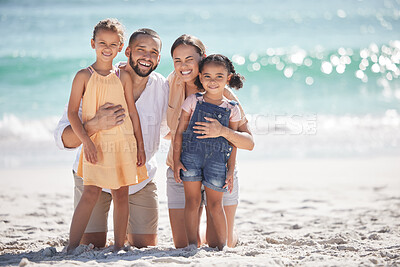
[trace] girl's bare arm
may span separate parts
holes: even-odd
[[[73,130],[82,143],[84,147],[84,153],[87,160],[92,163],[97,163],[97,151],[94,145],[84,127],[78,115],[80,103],[85,90],[85,87],[90,75],[89,71],[85,69],[78,71],[73,81],[69,102],[68,107],[68,118],[71,124]]]
[[[137,154],[137,158],[138,166],[145,164],[146,160],[145,154],[143,137],[141,127],[139,116],[136,107],[133,94],[133,87],[131,78],[128,72],[121,70],[121,81],[123,82],[126,102],[127,103],[128,111],[130,117],[133,125],[134,133],[136,140],[138,153]]]
[[[176,182],[182,182],[181,178],[180,177],[180,170],[182,169],[186,171],[185,167],[183,165],[180,160],[182,145],[182,133],[187,129],[189,122],[190,118],[190,114],[186,111],[182,110],[177,129],[175,136],[172,141],[173,143],[173,153],[174,171],[174,175]]]

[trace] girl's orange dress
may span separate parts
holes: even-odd
[[[137,150],[136,141],[133,130],[133,124],[127,112],[123,123],[108,130],[101,130],[90,137],[96,146],[98,162],[94,165],[86,160],[83,153],[83,147],[80,157],[77,175],[82,177],[85,185],[94,185],[102,188],[113,189],[117,189],[123,186],[136,184],[148,178],[147,171],[145,165],[141,167],[137,167]],[[119,70],[110,72],[106,77],[99,74],[90,66],[88,69],[91,73],[85,92],[82,98],[82,119],[83,123],[93,118],[100,106],[106,103],[120,104],[128,112],[127,102],[126,104],[124,89],[119,77]]]

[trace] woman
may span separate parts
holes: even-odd
[[[172,145],[180,114],[181,107],[184,100],[189,96],[199,91],[198,87],[194,83],[199,73],[198,65],[200,61],[205,55],[205,46],[198,38],[190,35],[181,35],[174,43],[171,48],[171,55],[173,59],[175,71],[170,74],[168,78],[170,89],[167,116],[167,123],[171,131],[168,137],[172,140],[167,159],[167,164],[169,167],[167,171],[167,191],[169,214],[174,243],[176,248],[186,247],[188,243],[184,225],[184,211],[185,203],[184,188],[181,183],[176,183],[174,177],[172,156],[173,154],[173,149]],[[237,132],[221,125],[217,120],[212,119],[208,119],[209,123],[200,123],[195,127],[198,133],[203,134],[203,138],[214,138],[219,136],[223,136],[235,146],[242,149],[252,150],[254,146],[253,138],[247,124],[247,120],[241,106],[240,106],[242,118]],[[234,188],[232,193],[228,192],[224,194],[223,203],[227,221],[228,236],[227,245],[233,248],[237,243],[237,235],[234,229],[234,221],[236,210],[238,203],[238,173],[235,169],[234,180]],[[215,247],[216,243],[212,218],[206,208],[207,214],[207,220],[206,241],[210,247]],[[229,89],[225,89],[224,96],[232,100],[239,101],[236,97]],[[204,242],[198,233],[199,246]],[[200,215],[203,207],[199,207]]]

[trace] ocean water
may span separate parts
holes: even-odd
[[[127,37],[135,30],[142,27],[156,29],[163,41],[162,58],[157,71],[166,76],[173,70],[170,54],[171,43],[182,33],[197,35],[207,46],[207,54],[220,53],[227,55],[234,61],[237,71],[246,77],[245,86],[236,93],[249,116],[250,124],[256,139],[255,151],[242,153],[248,158],[297,157],[329,157],[400,155],[400,0],[336,0],[226,1],[163,1],[159,0],[147,1],[118,0],[114,1],[74,0],[70,1],[32,0],[11,1],[1,0],[0,5],[0,98],[0,167],[43,162],[58,162],[72,159],[55,152],[52,132],[67,103],[73,77],[78,70],[92,63],[95,55],[89,44],[94,25],[103,18],[116,17],[126,26]],[[122,61],[126,58],[121,52],[115,61]]]

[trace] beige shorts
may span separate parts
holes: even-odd
[[[143,189],[133,194],[129,195],[129,219],[127,231],[131,234],[157,234],[158,222],[158,201],[157,188],[154,182],[150,181]],[[93,210],[88,224],[84,233],[107,232],[108,228],[108,214],[112,198],[111,194],[102,191],[102,192]],[[73,173],[75,185],[74,190],[74,207],[76,207],[81,197],[83,190],[83,179],[74,172]]]

